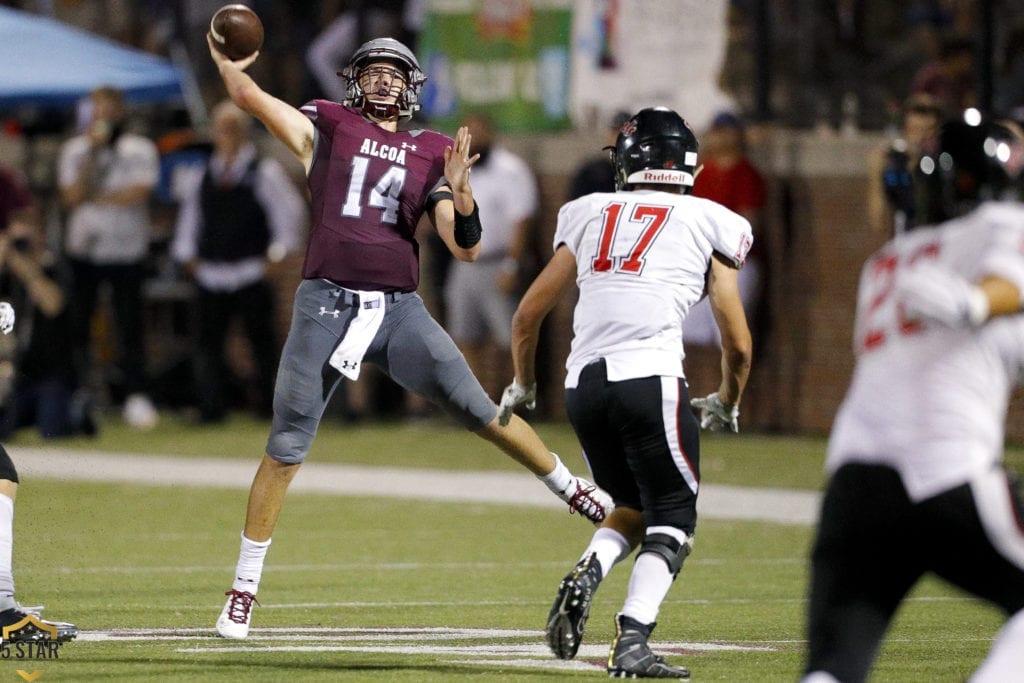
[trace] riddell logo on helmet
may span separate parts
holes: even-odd
[[[644,170],[640,179],[636,182],[663,183],[682,183],[684,180],[685,173],[677,170],[663,170],[659,171],[651,170]]]

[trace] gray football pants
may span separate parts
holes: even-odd
[[[328,401],[343,376],[327,361],[343,338],[359,307],[358,294],[321,279],[306,279],[300,284],[296,292],[291,325],[279,365],[274,394],[272,426],[266,449],[267,455],[281,462],[298,463],[305,459]],[[443,409],[468,430],[477,431],[492,421],[497,413],[497,407],[483,389],[449,335],[430,315],[418,294],[397,292],[386,294],[384,318],[363,359],[375,365],[404,388],[426,398]]]

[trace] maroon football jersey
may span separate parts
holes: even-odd
[[[419,276],[418,247],[414,234],[430,193],[444,175],[444,148],[454,145],[452,139],[439,133],[423,130],[390,132],[367,120],[357,111],[327,100],[316,100],[300,108],[312,121],[317,131],[313,161],[307,178],[312,200],[312,227],[303,268],[303,278],[324,278],[350,289],[411,291],[417,288]]]

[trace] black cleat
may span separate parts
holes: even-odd
[[[648,646],[647,640],[655,624],[645,625],[621,614],[615,616],[616,626],[616,636],[610,652],[607,669],[610,678],[659,678],[689,680],[690,672],[685,667],[670,665],[660,656],[655,655]]]
[[[4,642],[39,642],[52,640],[58,642],[66,642],[72,640],[78,635],[78,628],[72,624],[64,622],[54,622],[43,620],[38,616],[42,608],[26,608],[17,606],[0,612],[0,636]]]
[[[602,578],[600,565],[594,552],[580,561],[575,567],[561,582],[555,602],[549,614],[546,630],[547,642],[554,655],[561,659],[571,659],[576,655],[581,643],[584,626],[588,617],[592,598]]]

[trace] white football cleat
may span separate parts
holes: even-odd
[[[592,483],[582,478],[574,476],[571,486],[559,495],[569,504],[570,512],[578,513],[597,525],[602,523],[614,508],[614,501],[610,495]]]
[[[253,603],[259,604],[254,594],[233,589],[226,592],[228,599],[216,623],[216,630],[221,637],[232,639],[244,639],[248,636],[251,620]]]

